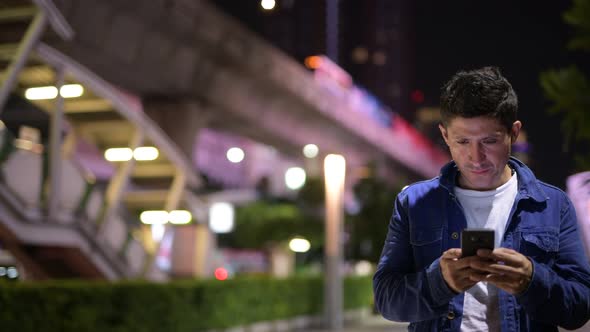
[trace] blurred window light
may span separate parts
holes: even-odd
[[[143,211],[140,215],[140,220],[143,224],[152,225],[156,224],[160,224],[162,225],[167,223],[168,222],[169,214],[167,211],[161,210],[145,210],[147,211]]]
[[[147,146],[143,147],[139,147],[133,150],[133,157],[135,160],[142,161],[149,161],[157,159],[159,155],[159,152],[157,148],[151,146]]]
[[[192,215],[189,211],[185,210],[172,210],[168,215],[168,221],[173,224],[177,225],[181,225],[190,223],[192,220]]]
[[[360,64],[366,63],[368,59],[369,55],[368,49],[362,46],[358,46],[353,49],[352,54],[352,58],[355,63]]]
[[[298,252],[303,253],[309,251],[309,250],[311,246],[309,241],[303,238],[293,238],[289,243],[289,248],[294,252]]]
[[[234,221],[234,208],[232,204],[225,202],[218,202],[212,204],[209,211],[209,225],[212,231],[216,233],[227,233],[233,231]]]
[[[306,175],[305,170],[299,167],[290,167],[285,173],[285,182],[287,187],[292,190],[296,190],[301,188],[305,183],[306,179]]]
[[[133,156],[133,151],[129,148],[110,148],[105,151],[104,155],[105,159],[112,162],[125,161],[130,161]]]
[[[14,279],[18,278],[19,274],[16,268],[14,267],[9,267],[7,270],[6,275],[7,273],[8,278]]]
[[[377,52],[373,53],[373,63],[376,65],[380,66],[385,65],[387,61],[387,57],[385,53],[382,51],[375,51]]]
[[[317,157],[319,150],[318,146],[314,144],[308,144],[304,146],[303,151],[304,156],[311,159]]]
[[[14,142],[15,147],[16,147],[23,150],[28,150],[30,151],[34,149],[35,145],[35,143],[29,140],[17,139],[15,139]]]
[[[151,227],[151,232],[152,238],[155,242],[159,242],[163,239],[165,232],[165,225],[163,224],[152,224]]]
[[[274,9],[276,4],[275,0],[261,0],[260,3],[261,7],[265,10],[270,10]]]
[[[241,162],[244,159],[245,155],[243,150],[237,147],[233,147],[227,150],[226,156],[229,161],[233,163],[237,163]]]
[[[214,274],[216,279],[222,281],[227,279],[228,277],[228,272],[225,268],[221,267],[215,269]]]
[[[55,86],[42,86],[38,87],[29,88],[25,90],[25,98],[29,100],[44,100],[57,98],[58,90]],[[83,94],[84,88],[79,84],[65,84],[60,89],[60,95],[64,98],[74,98],[79,97]]]
[[[43,87],[39,87],[29,88],[25,90],[25,98],[29,100],[38,100],[53,99],[57,97],[57,95],[58,91],[56,87],[52,86],[45,86]]]
[[[6,267],[0,266],[0,277],[2,277],[6,275],[7,271],[6,272]]]
[[[74,98],[79,97],[83,94],[84,90],[84,88],[79,84],[66,84],[68,85],[63,85],[60,89],[60,95],[64,98]]]

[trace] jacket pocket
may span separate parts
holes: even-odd
[[[410,230],[410,241],[414,255],[416,270],[420,270],[430,264],[442,254],[442,237],[443,229],[442,228],[418,228]]]
[[[549,228],[545,229],[523,230],[521,232],[521,240],[520,251],[522,254],[531,258],[537,262],[549,265],[552,265],[559,249],[559,235],[557,230],[553,228]]]
[[[417,246],[424,246],[439,241],[441,241],[442,237],[442,227],[440,228],[433,228],[421,229],[423,228],[412,229],[410,232],[410,241],[412,245]]]

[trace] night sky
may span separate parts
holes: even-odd
[[[566,44],[572,32],[570,27],[562,21],[561,14],[570,7],[571,1],[437,1],[418,1],[415,5],[415,71],[416,87],[424,91],[427,104],[438,105],[440,86],[459,69],[472,69],[487,65],[498,66],[512,84],[519,98],[519,116],[532,147],[530,166],[539,178],[564,189],[566,177],[573,171],[572,155],[563,151],[563,141],[559,123],[559,116],[551,116],[546,113],[549,103],[544,97],[539,82],[539,73],[546,69],[564,67],[570,64],[584,65],[589,55],[566,50]]]

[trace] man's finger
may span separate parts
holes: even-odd
[[[504,275],[491,274],[486,277],[486,281],[512,294],[516,294],[524,291],[530,282],[530,279],[526,278],[522,276],[516,277],[508,277]]]
[[[488,273],[480,272],[479,271],[471,270],[471,272],[469,275],[469,279],[474,282],[477,282],[486,280],[488,275],[489,275]]]
[[[522,257],[520,256],[525,257],[523,255],[516,251],[508,248],[496,248],[498,249],[493,250],[489,256],[488,257],[497,261],[502,261],[507,263],[511,263],[516,262]]]
[[[487,267],[487,271],[498,274],[505,275],[513,275],[518,276],[523,274],[523,270],[519,268],[504,264],[491,264]]]
[[[444,259],[453,259],[460,258],[462,254],[462,252],[460,248],[452,248],[448,250],[442,253],[444,254],[441,257]]]

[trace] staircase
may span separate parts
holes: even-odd
[[[143,275],[151,256],[136,235],[136,230],[117,213],[104,217],[104,193],[91,176],[77,164],[75,159],[63,159],[59,208],[59,212],[55,218],[49,218],[47,211],[47,181],[45,167],[47,154],[41,151],[36,143],[27,144],[15,139],[6,128],[2,127],[2,139],[0,173],[0,241],[24,266],[30,276],[35,279],[58,278],[114,279],[144,278],[163,278],[157,271]]]

